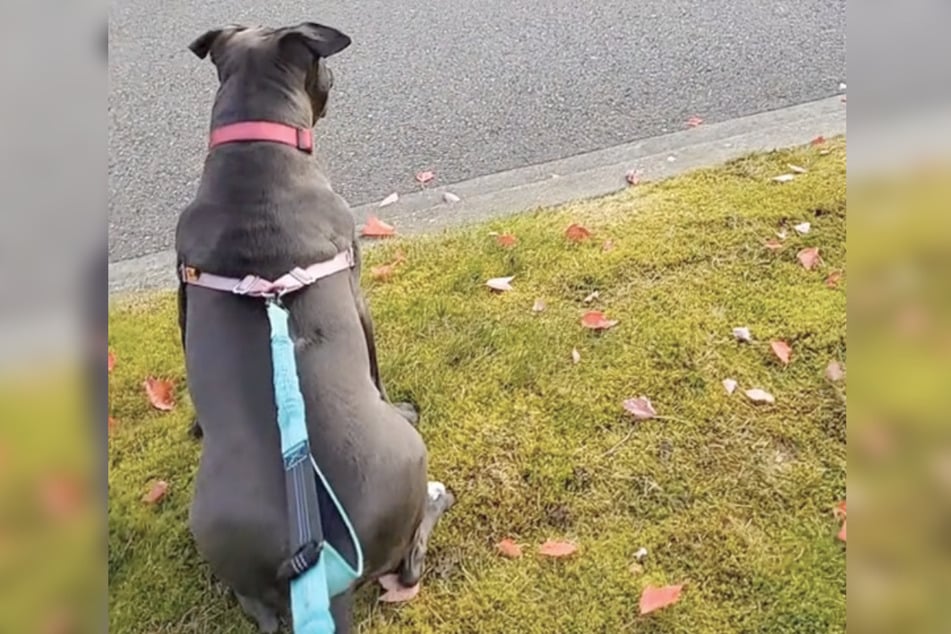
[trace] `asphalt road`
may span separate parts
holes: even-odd
[[[195,191],[206,145],[207,119],[217,82],[211,62],[193,57],[186,45],[206,29],[229,23],[282,25],[311,20],[337,27],[352,37],[354,45],[331,60],[336,79],[328,116],[317,128],[318,150],[336,188],[353,206],[416,190],[415,172],[432,168],[440,185],[680,130],[691,115],[715,122],[835,95],[845,78],[846,0],[659,0],[578,2],[573,0],[335,1],[317,5],[289,0],[210,2],[123,0],[111,8],[109,124],[110,261],[117,261],[171,248],[176,217]]]

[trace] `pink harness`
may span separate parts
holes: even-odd
[[[255,275],[248,275],[243,278],[231,278],[207,273],[183,264],[179,272],[182,282],[214,290],[261,298],[276,298],[296,291],[324,278],[354,266],[353,248],[349,247],[331,259],[313,264],[305,268],[296,267],[276,280],[270,281]],[[212,130],[209,141],[209,150],[220,144],[250,141],[266,141],[289,145],[307,153],[313,153],[313,135],[312,130],[269,121],[246,121],[223,126]]]

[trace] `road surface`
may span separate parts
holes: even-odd
[[[711,123],[832,96],[845,80],[846,0],[765,1],[761,0],[661,0],[577,2],[568,0],[340,1],[316,4],[291,0],[157,3],[146,0],[125,0],[112,6],[110,18],[109,173],[110,212],[109,233],[110,262],[128,259],[171,248],[176,217],[195,191],[206,146],[207,119],[217,82],[211,62],[197,59],[185,47],[204,30],[230,23],[282,25],[308,20],[335,26],[352,37],[353,46],[330,60],[336,76],[328,117],[317,127],[318,151],[335,187],[354,206],[417,190],[414,173],[433,169],[441,185],[596,150],[683,129],[687,119],[696,115]]]

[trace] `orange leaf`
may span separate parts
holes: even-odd
[[[386,281],[390,279],[395,271],[395,264],[389,264],[379,265],[371,268],[371,279],[378,281]]]
[[[170,381],[148,377],[143,384],[150,403],[155,408],[162,411],[170,411],[174,408],[173,385]]]
[[[783,248],[784,245],[776,239],[771,239],[765,242],[764,246],[771,251],[775,251]]]
[[[651,586],[647,586],[642,593],[639,604],[640,614],[645,615],[657,610],[676,603],[680,600],[683,585],[673,585],[659,588]]]
[[[847,528],[846,530],[847,520],[843,518],[843,522],[840,530],[837,535],[838,539],[844,542],[848,541],[847,540]]]
[[[568,239],[574,242],[581,242],[589,238],[591,235],[590,231],[586,228],[578,224],[573,223],[566,229],[565,234]]]
[[[815,138],[810,142],[812,146],[823,145],[826,141],[826,140],[823,135],[822,137],[821,135]]]
[[[779,340],[774,340],[770,342],[770,346],[773,352],[780,360],[784,365],[788,365],[792,349],[786,342]]]
[[[394,228],[390,225],[383,222],[375,216],[372,215],[367,218],[366,222],[361,231],[361,235],[365,237],[385,237],[394,235],[396,233]]]
[[[513,235],[509,234],[501,234],[496,237],[496,240],[499,245],[506,248],[514,247],[518,242],[517,238]]]
[[[153,483],[147,493],[142,496],[142,501],[149,504],[155,504],[162,500],[165,496],[169,487],[168,483],[162,480],[160,480]]]
[[[562,558],[567,557],[575,553],[578,548],[575,544],[568,542],[551,540],[549,539],[540,546],[538,552],[541,555],[553,558]]]
[[[845,518],[847,514],[846,507],[846,499],[836,504],[833,510],[833,515],[837,517]]]
[[[834,271],[829,274],[826,280],[826,285],[830,288],[837,288],[842,276],[842,271]]]
[[[518,558],[522,556],[522,550],[520,546],[512,540],[507,537],[496,544],[496,548],[501,555],[508,558]]]
[[[420,171],[415,176],[416,180],[421,184],[426,184],[435,179],[435,173],[432,171]]]
[[[418,583],[412,587],[406,588],[399,583],[399,575],[391,573],[380,577],[377,582],[387,591],[379,597],[378,601],[386,603],[401,603],[409,601],[416,597],[420,590],[420,584]]]
[[[110,374],[113,370],[116,362],[116,358],[113,352],[109,349],[107,359],[107,369]]]
[[[603,312],[599,311],[588,311],[582,316],[581,323],[586,328],[594,330],[605,330],[611,328],[619,323],[618,320],[608,320]]]
[[[814,267],[822,262],[819,252],[819,247],[811,247],[802,250],[797,254],[797,258],[803,267],[808,270],[812,270]]]

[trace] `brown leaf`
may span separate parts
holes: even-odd
[[[394,262],[389,264],[386,264],[375,266],[371,268],[371,278],[376,281],[388,281],[395,272],[395,266]]]
[[[695,128],[703,124],[704,120],[697,116],[691,116],[686,123],[687,127],[691,128]]]
[[[415,176],[416,180],[421,184],[426,184],[432,181],[435,177],[435,173],[432,171],[419,171]]]
[[[766,241],[764,245],[768,250],[772,251],[776,251],[781,249],[785,246],[782,243],[775,239],[771,239]]]
[[[158,480],[153,483],[148,490],[142,497],[142,501],[148,504],[152,505],[156,504],[164,498],[168,490],[169,485],[166,481]]]
[[[365,224],[362,229],[361,236],[366,237],[385,237],[392,236],[396,233],[394,227],[382,221],[374,215],[370,215],[367,219]]]
[[[824,145],[826,141],[825,137],[820,135],[816,137],[809,143],[813,146]]]
[[[566,229],[565,234],[570,241],[577,242],[581,242],[589,238],[591,235],[590,231],[586,228],[578,224],[573,223]]]
[[[502,556],[509,558],[518,558],[522,556],[522,548],[515,542],[509,538],[505,538],[495,545],[497,550]]]
[[[538,548],[538,553],[543,556],[553,558],[562,558],[567,557],[575,553],[578,549],[576,545],[570,542],[553,540],[549,539]]]
[[[844,371],[839,361],[833,359],[828,364],[825,371],[825,375],[828,380],[835,382],[841,381],[844,377]]]
[[[770,342],[771,350],[784,365],[788,365],[792,349],[786,342],[779,340],[774,340]]]
[[[837,518],[845,518],[847,514],[846,501],[847,500],[843,500],[836,505],[833,510],[833,515]]]
[[[802,250],[797,254],[797,258],[803,267],[807,270],[812,270],[814,267],[822,262],[819,252],[819,247],[811,247]]]
[[[170,411],[174,408],[173,385],[171,381],[148,377],[143,384],[149,401],[154,408],[163,411]]]
[[[647,397],[642,396],[638,398],[627,399],[623,403],[624,409],[633,415],[636,420],[647,420],[655,417],[657,413],[650,401]]]
[[[640,615],[645,615],[662,608],[677,603],[680,599],[683,585],[673,585],[657,588],[659,587],[649,586],[645,587],[640,598],[639,605]]]
[[[508,234],[507,233],[496,236],[496,240],[499,245],[505,248],[510,248],[516,246],[518,241],[514,235]]]
[[[116,360],[114,353],[110,350],[108,350],[107,363],[107,369],[108,373],[112,372],[115,366]]]
[[[842,271],[834,271],[829,274],[826,280],[826,286],[830,288],[837,288],[841,279],[842,275]]]
[[[607,319],[604,313],[600,311],[588,311],[582,316],[581,323],[586,328],[599,331],[609,329],[613,327],[619,323],[618,320],[611,320]]]
[[[635,169],[631,169],[626,173],[625,178],[628,183],[633,186],[640,184],[640,170]]]
[[[388,603],[402,603],[410,601],[418,595],[420,590],[420,584],[418,583],[412,587],[406,588],[399,583],[399,575],[392,573],[379,577],[378,582],[386,592],[381,595],[378,599],[379,602]]]

